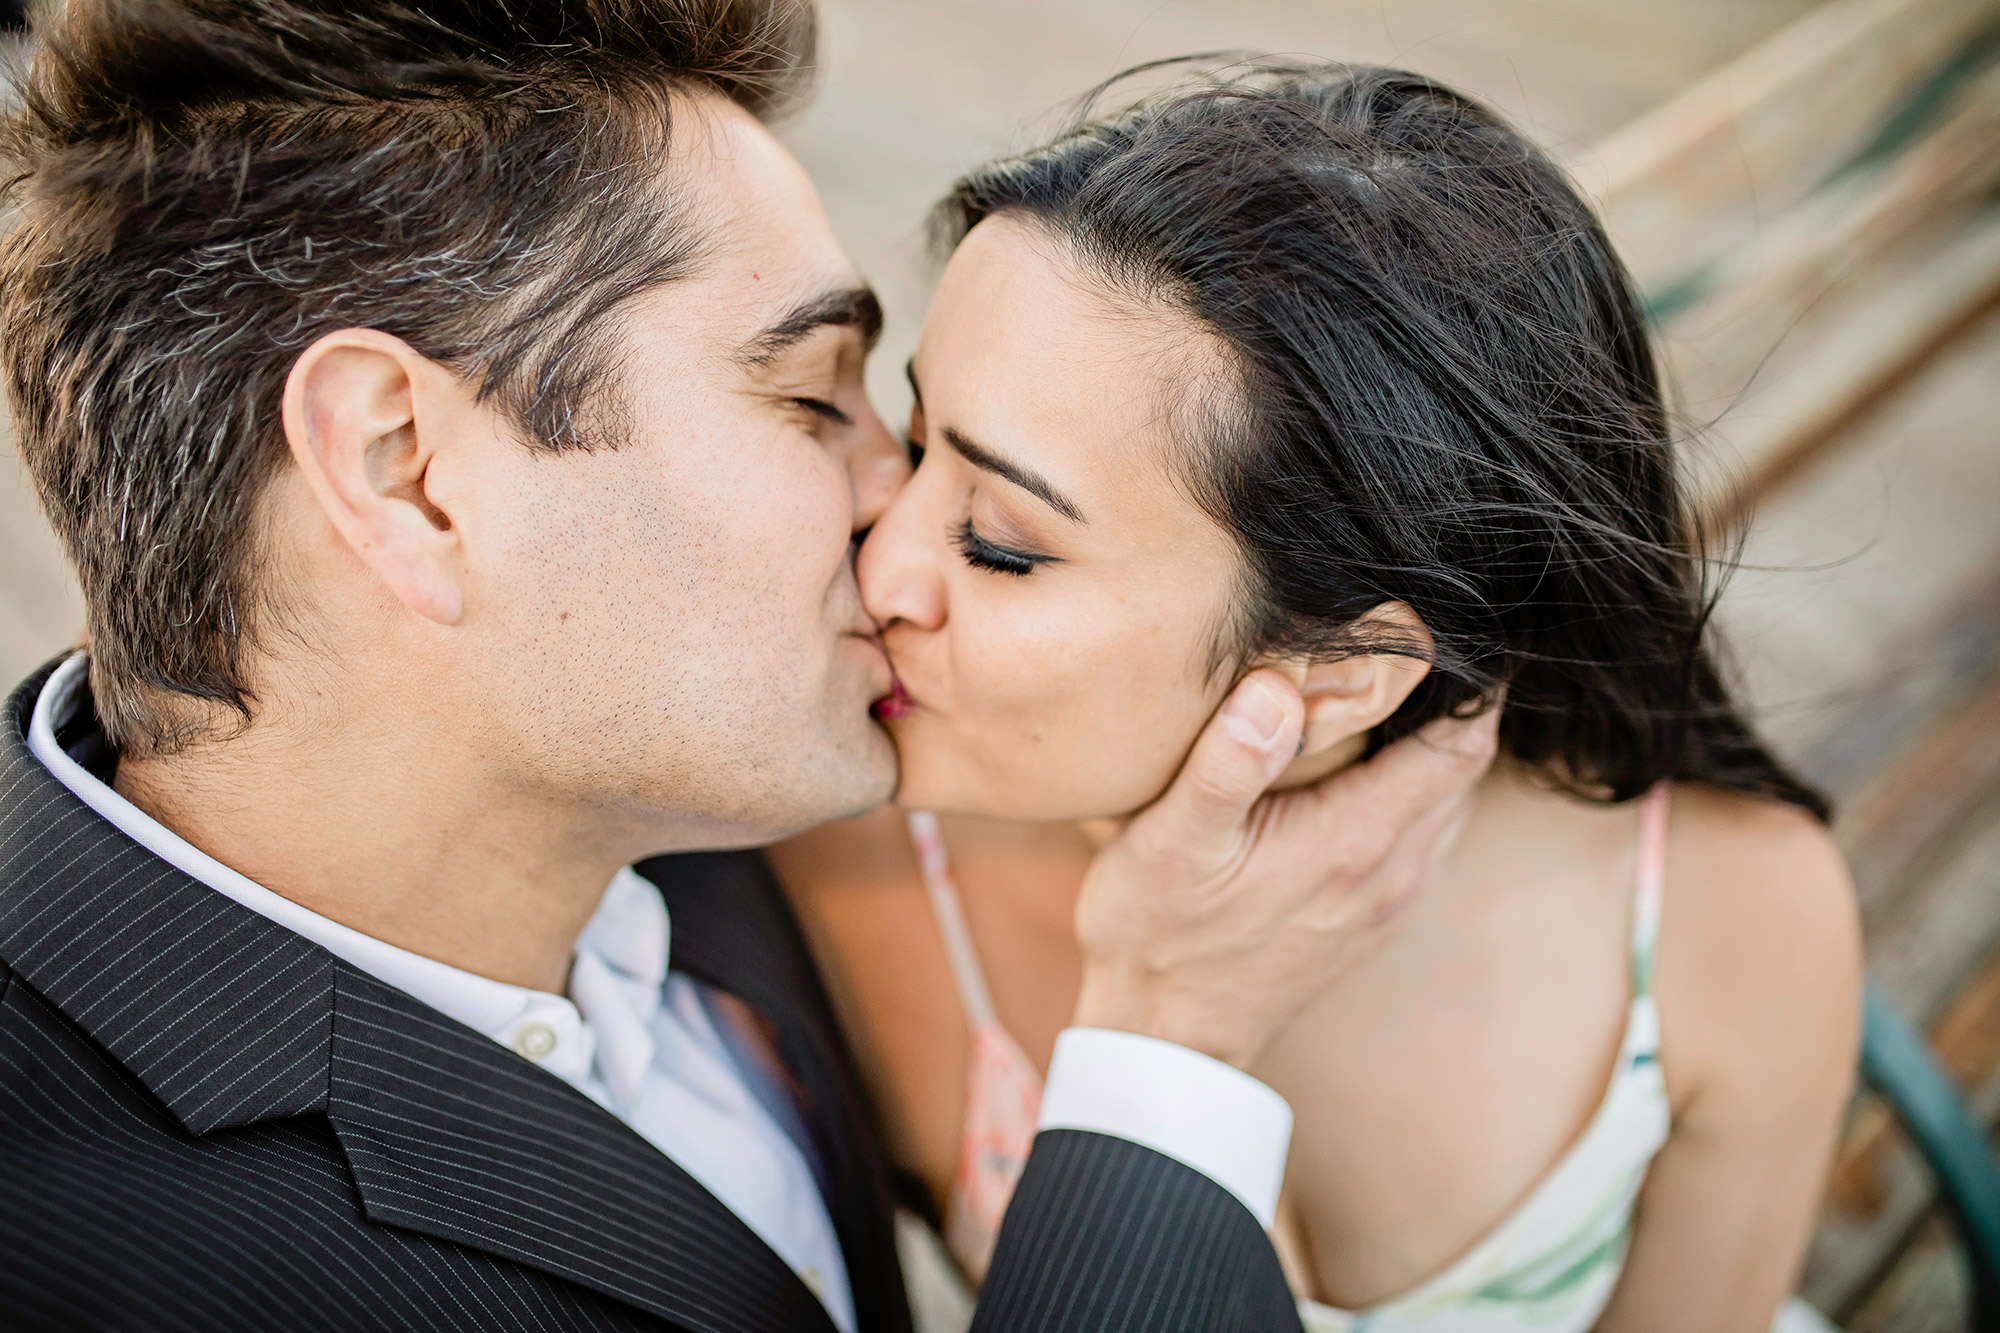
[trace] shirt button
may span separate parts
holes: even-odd
[[[800,1276],[804,1284],[815,1297],[824,1299],[823,1278],[819,1268],[815,1265],[809,1265]]]
[[[532,1060],[539,1060],[553,1052],[558,1044],[557,1034],[549,1025],[539,1022],[532,1022],[522,1026],[517,1032],[513,1042],[514,1048],[520,1055]]]

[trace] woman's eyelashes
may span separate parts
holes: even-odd
[[[967,518],[953,530],[952,541],[966,562],[975,568],[1019,577],[1028,575],[1039,565],[1059,562],[1059,558],[1019,550],[994,544],[979,534],[971,519]]]

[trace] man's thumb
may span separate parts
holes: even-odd
[[[1152,831],[1192,850],[1234,846],[1251,808],[1295,755],[1304,720],[1303,700],[1291,682],[1275,671],[1258,670],[1241,680],[1203,731],[1170,788],[1140,819],[1157,825]]]

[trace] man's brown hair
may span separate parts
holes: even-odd
[[[533,447],[561,450],[601,444],[612,415],[597,410],[618,310],[636,294],[688,272],[700,245],[659,165],[674,92],[707,87],[763,115],[794,96],[809,73],[816,34],[811,0],[129,0],[72,0],[44,11],[32,66],[3,131],[18,221],[0,251],[0,353],[21,454],[82,582],[97,710],[114,745],[158,753],[201,739],[217,705],[250,716],[252,629],[284,620],[258,579],[257,497],[286,459],[279,403],[292,360],[317,337],[343,326],[380,328],[459,373],[510,416]]]

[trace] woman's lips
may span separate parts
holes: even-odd
[[[892,669],[892,680],[890,692],[875,701],[871,707],[871,712],[876,720],[885,722],[905,717],[915,711],[916,705],[904,687],[899,677],[895,677]]]

